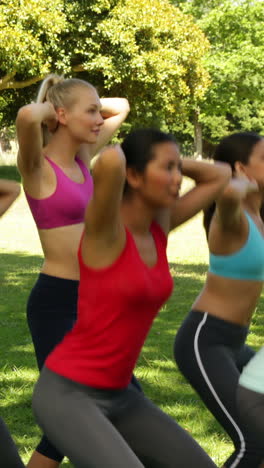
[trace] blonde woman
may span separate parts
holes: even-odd
[[[129,111],[128,100],[121,98],[100,99],[96,90],[90,83],[77,79],[64,79],[52,74],[44,80],[40,89],[37,101],[20,109],[17,118],[17,132],[19,145],[18,166],[22,176],[23,184],[28,203],[37,226],[44,254],[44,260],[39,277],[31,292],[27,306],[27,318],[35,349],[39,369],[41,369],[47,356],[54,347],[72,327],[76,320],[77,300],[77,292],[79,281],[79,271],[77,251],[83,227],[85,208],[93,194],[93,182],[89,170],[90,160],[112,137],[125,119]],[[64,457],[49,442],[44,436],[28,464],[28,468],[56,468]]]

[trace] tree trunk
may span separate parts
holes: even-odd
[[[195,110],[194,117],[194,142],[195,150],[194,155],[196,159],[202,159],[203,148],[202,137],[202,126],[200,122],[199,121],[199,110]]]

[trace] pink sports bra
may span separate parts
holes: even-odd
[[[29,206],[36,224],[39,229],[48,229],[70,225],[81,223],[84,221],[84,217],[85,209],[93,193],[93,180],[88,170],[83,162],[76,156],[76,161],[82,172],[85,179],[83,183],[77,183],[71,180],[62,170],[59,166],[46,156],[46,158],[53,168],[57,179],[57,184],[54,193],[48,197],[43,199],[36,199],[25,193]]]

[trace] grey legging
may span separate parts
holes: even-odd
[[[160,410],[143,395],[131,386],[123,390],[99,390],[79,384],[64,378],[52,372],[44,367],[34,391],[33,400],[33,409],[39,424],[57,449],[66,454],[76,468],[183,468],[212,468],[216,466],[200,447],[175,421]]]
[[[15,445],[3,420],[0,417],[0,467],[7,468],[25,468],[23,463],[19,456]]]

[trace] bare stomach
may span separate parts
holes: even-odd
[[[244,326],[248,326],[256,307],[262,291],[263,283],[260,281],[240,280],[236,280],[220,277],[209,273],[207,279],[206,283],[202,291],[193,304],[193,309],[201,310],[227,321]]]
[[[83,224],[78,224],[74,225],[46,230],[39,230],[39,234],[44,254],[44,261],[41,272],[49,275],[67,279],[79,280],[79,274],[78,251],[80,241],[83,230]]]

